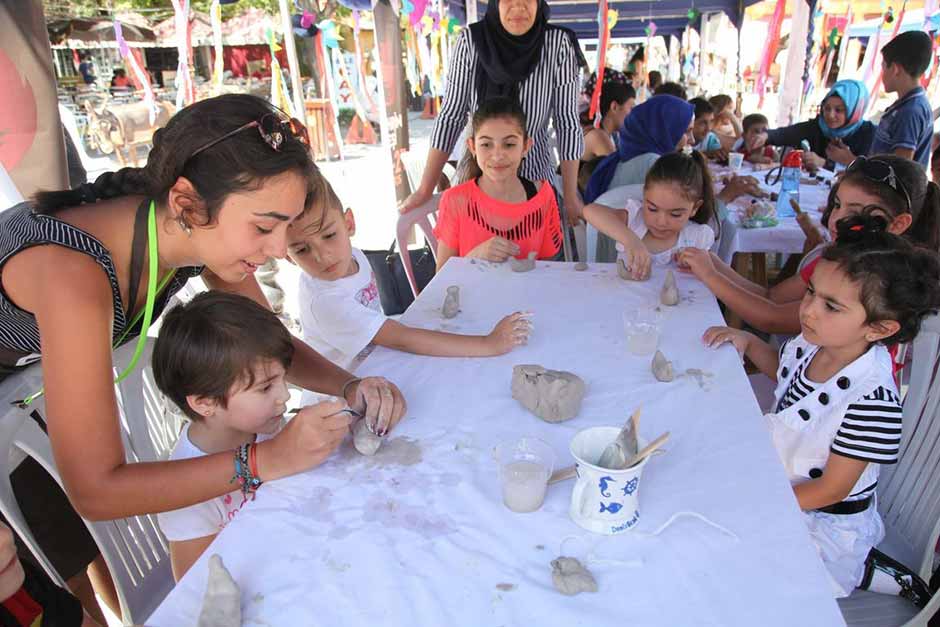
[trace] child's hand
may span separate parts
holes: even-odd
[[[258,459],[259,473],[264,481],[298,473],[321,464],[328,458],[344,439],[351,421],[350,414],[340,411],[346,407],[346,401],[323,402],[301,409],[274,438],[258,445]]]
[[[492,331],[485,339],[492,345],[495,354],[499,355],[507,353],[517,346],[526,344],[533,327],[530,318],[532,312],[515,312],[499,321]]]
[[[710,348],[716,348],[726,343],[731,343],[742,358],[747,350],[750,338],[750,334],[740,330],[727,327],[711,327],[703,334],[703,342]]]
[[[701,280],[717,271],[714,265],[710,252],[699,248],[691,247],[683,247],[675,254],[675,260],[680,271],[691,273]]]
[[[827,157],[834,162],[845,165],[850,164],[855,158],[855,156],[849,148],[843,143],[841,139],[836,138],[831,140],[826,150]]]
[[[650,277],[652,260],[649,252],[645,246],[638,239],[637,242],[629,245],[624,244],[623,259],[624,263],[633,280],[644,281]]]
[[[495,236],[480,244],[472,250],[467,256],[497,263],[505,262],[510,257],[514,257],[519,254],[520,250],[518,245],[504,238]]]
[[[806,240],[804,244],[804,252],[808,252],[817,246],[824,243],[825,239],[813,222],[811,217],[803,211],[795,217],[797,222],[806,236]]]

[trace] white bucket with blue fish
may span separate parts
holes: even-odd
[[[573,489],[569,513],[574,522],[585,529],[600,534],[613,535],[629,531],[639,522],[639,491],[643,469],[650,458],[646,458],[636,465],[622,470],[611,470],[596,465],[607,446],[616,439],[621,427],[594,427],[579,432],[570,443],[570,451],[577,463],[577,481]],[[644,439],[638,438],[639,449],[643,448],[647,443]]]

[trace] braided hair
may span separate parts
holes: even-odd
[[[224,200],[230,194],[257,188],[264,180],[288,172],[299,173],[308,182],[305,208],[309,208],[322,191],[322,178],[304,143],[288,134],[278,151],[273,150],[253,127],[246,129],[192,156],[202,146],[246,124],[271,114],[282,115],[277,109],[261,98],[245,94],[228,94],[200,101],[181,110],[163,127],[154,133],[147,163],[143,168],[126,167],[114,172],[105,172],[94,181],[71,190],[38,192],[33,201],[37,213],[52,214],[63,208],[129,195],[144,195],[162,203],[179,178],[184,177],[192,184],[199,197],[191,199],[192,210],[186,212],[201,227],[213,223]]]
[[[866,312],[866,322],[870,323],[882,320],[896,320],[900,325],[898,332],[882,340],[884,344],[905,343],[914,339],[919,332],[922,321],[927,315],[936,314],[940,308],[940,256],[936,251],[912,244],[907,238],[889,233],[887,219],[867,209],[859,214],[840,219],[837,225],[838,237],[835,243],[824,250],[821,258],[836,263],[849,280],[860,285],[860,300]]]

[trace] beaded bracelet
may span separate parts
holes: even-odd
[[[248,500],[249,495],[254,499],[256,491],[263,483],[256,473],[256,463],[253,463],[255,456],[253,443],[248,443],[240,446],[235,450],[234,461],[235,473],[229,483],[238,483],[245,499]]]

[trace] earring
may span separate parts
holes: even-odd
[[[192,235],[192,229],[182,217],[177,218],[177,222],[182,231],[189,237]]]

